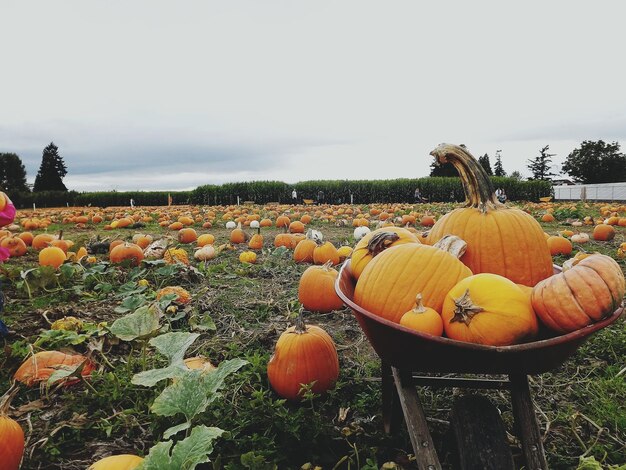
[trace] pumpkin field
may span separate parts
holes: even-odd
[[[527,341],[541,329],[552,329],[554,335],[575,330],[609,315],[622,303],[626,262],[626,206],[612,203],[508,203],[498,211],[514,211],[520,219],[500,228],[504,238],[484,237],[479,254],[470,241],[463,265],[454,254],[455,242],[433,248],[434,242],[455,230],[454,223],[436,224],[462,204],[435,203],[387,204],[382,202],[366,205],[248,204],[227,206],[79,207],[18,211],[14,224],[0,231],[0,245],[12,253],[0,267],[4,306],[1,316],[11,333],[3,339],[0,357],[0,395],[6,392],[0,422],[0,450],[18,462],[22,456],[19,431],[9,438],[8,419],[14,420],[24,432],[22,469],[148,468],[273,469],[417,469],[404,425],[388,436],[382,428],[381,362],[350,310],[334,294],[335,273],[347,258],[360,275],[355,295],[358,303],[398,323],[437,335],[484,344],[503,345]],[[626,330],[623,317],[590,337],[561,367],[529,379],[549,468],[620,468],[626,461]],[[455,468],[449,429],[451,402],[466,390],[421,388],[420,396],[443,468]],[[571,280],[585,270],[596,272],[601,264],[609,272],[616,291],[604,296],[607,305],[576,303],[587,316],[559,317],[554,301],[568,308],[580,285]],[[506,293],[506,304],[520,301],[514,326],[485,325],[479,335],[468,328],[488,307],[473,309],[468,294],[481,290]],[[507,391],[482,391],[497,407],[506,426],[506,436],[518,469],[524,464]],[[496,257],[520,260],[506,265],[506,277],[474,273],[494,271]],[[561,281],[552,276],[551,263],[568,266],[572,277]],[[446,304],[446,294],[466,297],[468,308]],[[369,237],[369,252],[352,251],[362,237]],[[412,282],[412,287],[398,296],[393,287]],[[537,230],[521,226],[532,218]],[[402,262],[416,265],[402,274]],[[480,191],[470,197],[491,199]],[[426,254],[439,261],[424,261]]]

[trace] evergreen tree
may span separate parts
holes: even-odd
[[[490,161],[487,153],[483,156],[478,158],[478,161],[487,173],[488,175],[493,176],[493,172],[490,165]]]
[[[523,178],[522,174],[518,171],[514,171],[510,174],[510,178],[517,179],[515,180],[522,181],[523,179]]]
[[[503,168],[501,160],[501,150],[497,150],[496,155],[496,161],[494,165],[494,175],[502,177],[506,176],[506,172]]]
[[[434,160],[430,167],[431,168],[430,175],[432,177],[438,176],[439,177],[457,177],[459,176],[458,172],[452,163],[448,162],[443,164],[439,164]]]
[[[29,188],[27,184],[25,168],[19,156],[13,153],[0,153],[0,190],[4,191],[10,195],[19,192],[29,192]]]
[[[579,149],[577,148],[570,153],[562,167],[562,171],[568,174],[577,181],[587,184],[600,183],[617,182],[626,181],[626,155],[620,152],[620,146],[618,142],[608,143],[601,140],[597,141],[583,141]]]
[[[37,192],[42,191],[68,191],[62,180],[67,175],[67,169],[62,158],[58,153],[58,147],[52,142],[43,150],[42,162],[38,173],[35,180],[33,191]]]
[[[540,150],[540,155],[531,161],[529,158],[527,168],[532,172],[532,179],[539,180],[549,180],[551,176],[555,176],[555,174],[550,171],[552,161],[551,157],[556,155],[548,153],[549,145],[547,145]]]

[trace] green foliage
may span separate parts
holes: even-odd
[[[63,179],[67,173],[67,169],[62,158],[58,152],[58,148],[52,141],[43,151],[42,162],[34,183],[33,192],[50,191],[67,191],[67,187],[63,183]]]
[[[168,205],[168,195],[172,197],[172,205],[188,204],[191,196],[191,191],[175,191],[171,192],[163,191],[127,191],[123,192],[111,191],[105,192],[88,192],[76,194],[72,204],[79,206],[88,206],[88,205],[100,207],[117,206],[130,206],[130,199],[134,199],[134,206],[164,206]]]
[[[549,146],[548,144],[540,150],[540,154],[535,159],[529,160],[527,166],[533,175],[533,180],[549,180],[551,176],[555,176],[555,174],[550,171],[552,161],[551,157],[555,156],[555,154],[548,154]]]
[[[501,150],[497,150],[496,153],[496,161],[494,165],[494,176],[498,176],[502,177],[506,176],[506,172],[503,167],[501,159]]]
[[[486,154],[478,158],[478,161],[488,175],[493,176],[493,173],[490,162],[489,156],[486,152]]]
[[[163,314],[153,306],[144,306],[139,308],[134,312],[118,319],[114,321],[110,328],[111,333],[124,341],[131,341],[137,339],[146,339],[153,335],[159,330],[160,326],[159,321]]]
[[[26,173],[25,168],[19,156],[13,153],[0,153],[0,190],[6,192],[13,200],[14,195],[20,192],[28,192],[29,190],[26,179]]]
[[[599,183],[620,182],[626,180],[626,155],[620,152],[620,146],[618,142],[606,143],[601,140],[596,141],[583,141],[580,146],[570,153],[562,167],[562,171],[568,174],[579,182],[587,184]]]

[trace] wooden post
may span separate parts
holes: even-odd
[[[402,418],[401,410],[392,372],[391,366],[383,360],[381,363],[381,385],[383,412],[383,425],[385,433],[389,435],[396,433]]]
[[[539,427],[534,410],[534,407],[530,393],[527,374],[512,374],[509,376],[511,384],[512,407],[516,424],[519,430],[523,453],[526,461],[526,468],[529,470],[547,470],[548,467],[544,451]]]
[[[417,393],[416,387],[413,385],[410,371],[402,371],[392,366],[393,375],[408,431],[415,454],[417,466],[421,470],[442,470],[427,424],[426,418]]]

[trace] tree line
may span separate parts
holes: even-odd
[[[63,182],[63,180],[67,173],[67,168],[62,157],[59,155],[58,148],[52,141],[43,151],[41,164],[32,189],[33,192],[57,191],[69,191]],[[27,182],[26,171],[21,159],[16,153],[0,153],[0,189],[10,194],[30,192],[31,188]]]
[[[574,181],[584,184],[590,184],[620,182],[626,182],[626,155],[620,152],[620,146],[618,142],[607,143],[602,140],[594,141],[585,140],[581,143],[580,147],[573,150],[567,157],[561,168],[561,172],[570,176]],[[527,167],[532,175],[528,180],[551,180],[556,174],[552,172],[552,158],[556,155],[549,153],[549,144],[539,150],[539,155],[527,160]],[[501,155],[501,150],[497,150],[495,156],[496,161],[492,170],[489,155],[486,153],[478,158],[479,162],[490,176],[507,176],[502,164]],[[448,163],[442,165],[432,162],[430,176],[458,176],[458,173],[452,164]],[[522,176],[518,171],[514,171],[508,176],[521,180]]]

